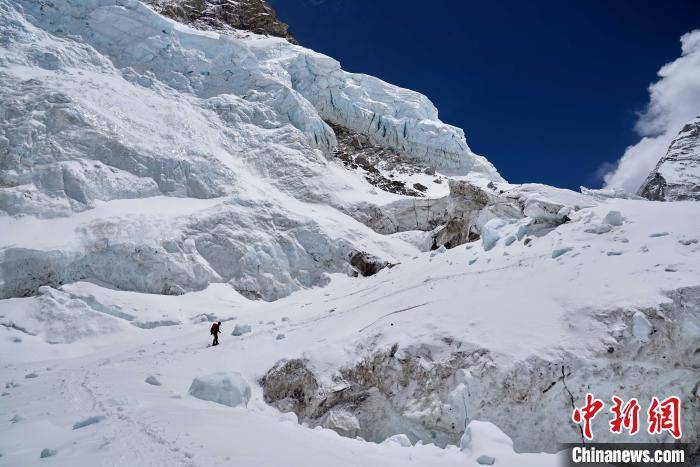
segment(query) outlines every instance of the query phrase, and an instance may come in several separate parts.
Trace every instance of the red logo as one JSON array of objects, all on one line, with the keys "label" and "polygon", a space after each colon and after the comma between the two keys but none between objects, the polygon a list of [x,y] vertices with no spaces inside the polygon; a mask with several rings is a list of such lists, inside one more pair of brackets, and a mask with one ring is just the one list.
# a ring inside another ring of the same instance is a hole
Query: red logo
[{"label": "red logo", "polygon": [[587,439],[592,440],[593,438],[591,423],[600,410],[604,407],[604,403],[600,399],[595,399],[592,394],[588,393],[586,396],[586,404],[581,408],[575,408],[572,414],[572,420],[579,425],[583,422],[583,434]]},{"label": "red logo", "polygon": [[613,403],[612,412],[614,417],[610,422],[610,432],[620,434],[623,428],[628,430],[630,436],[636,434],[639,429],[639,413],[640,407],[636,398],[630,399],[623,407],[623,400],[616,396],[612,396]]},{"label": "red logo", "polygon": [[[661,401],[656,397],[652,397],[647,412],[647,432],[652,435],[668,432],[676,439],[682,438],[680,409],[682,404],[679,397],[671,396]],[[636,398],[631,398],[626,404],[620,397],[613,395],[611,410],[612,418],[609,423],[610,433],[621,434],[625,429],[630,437],[638,433],[640,424],[639,420],[640,404]],[[596,399],[592,394],[586,393],[585,404],[581,407],[574,408],[572,415],[573,422],[582,426],[583,436],[589,440],[593,440],[592,421],[605,405],[602,400]]]},{"label": "red logo", "polygon": [[652,397],[651,403],[648,412],[648,434],[658,434],[664,431],[668,431],[675,439],[680,439],[682,434],[680,424],[680,398],[672,396],[660,402],[657,397]]}]

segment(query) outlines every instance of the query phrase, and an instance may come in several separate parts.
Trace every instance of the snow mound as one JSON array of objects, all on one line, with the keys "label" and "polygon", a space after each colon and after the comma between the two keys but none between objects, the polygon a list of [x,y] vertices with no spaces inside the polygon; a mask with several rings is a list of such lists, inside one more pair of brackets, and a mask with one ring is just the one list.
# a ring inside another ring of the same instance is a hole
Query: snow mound
[{"label": "snow mound", "polygon": [[240,336],[251,332],[252,330],[251,326],[248,324],[236,324],[231,334],[233,336]]},{"label": "snow mound", "polygon": [[615,210],[610,210],[606,215],[603,221],[605,223],[612,226],[620,226],[624,223],[624,218],[620,212]]},{"label": "snow mound", "polygon": [[398,434],[389,437],[380,444],[390,444],[397,445],[403,447],[410,447],[413,445],[407,435],[403,434]]},{"label": "snow mound", "polygon": [[485,455],[480,455],[476,460],[477,463],[481,465],[493,465],[495,462],[495,458],[491,456]]},{"label": "snow mound", "polygon": [[44,458],[51,457],[55,456],[57,454],[57,450],[52,449],[48,448],[44,448],[41,452],[40,454],[40,458]]},{"label": "snow mound", "polygon": [[35,297],[0,300],[0,325],[19,330],[29,336],[39,336],[48,343],[55,344],[71,343],[89,337],[109,335],[122,330],[118,320],[95,310],[82,300],[73,297],[68,293],[49,287],[40,287],[39,295]]},{"label": "snow mound", "polygon": [[194,379],[188,391],[190,395],[199,399],[210,401],[220,404],[235,407],[248,404],[251,396],[251,390],[250,386],[244,378],[237,372],[226,373],[222,372],[218,372],[209,375],[197,377]]},{"label": "snow mound", "polygon": [[149,384],[152,385],[157,386],[161,386],[161,382],[154,376],[153,375],[149,375],[144,381]]}]

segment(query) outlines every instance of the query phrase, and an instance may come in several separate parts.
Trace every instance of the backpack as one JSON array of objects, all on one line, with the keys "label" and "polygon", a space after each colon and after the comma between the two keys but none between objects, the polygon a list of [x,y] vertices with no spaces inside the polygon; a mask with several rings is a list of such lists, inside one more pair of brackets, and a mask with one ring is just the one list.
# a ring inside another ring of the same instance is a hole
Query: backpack
[{"label": "backpack", "polygon": [[210,330],[210,333],[214,335],[215,334],[219,331],[219,327],[218,323],[213,323]]}]

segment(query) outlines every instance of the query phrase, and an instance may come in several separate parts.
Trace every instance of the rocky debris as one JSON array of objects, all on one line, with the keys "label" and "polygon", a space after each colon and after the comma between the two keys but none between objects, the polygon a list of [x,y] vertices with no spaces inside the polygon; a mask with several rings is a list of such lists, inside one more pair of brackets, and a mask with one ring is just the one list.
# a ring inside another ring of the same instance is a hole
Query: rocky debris
[{"label": "rocky debris", "polygon": [[413,186],[414,189],[420,192],[426,192],[428,188],[420,183],[414,183]]},{"label": "rocky debris", "polygon": [[27,374],[23,377],[26,379],[30,379],[37,378],[38,376],[38,374],[34,372],[32,372]]},{"label": "rocky debris", "polygon": [[149,384],[152,385],[157,386],[161,386],[161,382],[154,376],[153,375],[149,375],[144,381]]},{"label": "rocky debris", "polygon": [[294,411],[298,416],[306,411],[314,399],[319,386],[315,376],[308,366],[308,361],[302,359],[280,360],[275,366],[266,373],[260,381],[263,391],[264,400],[268,403],[273,404],[283,412]]},{"label": "rocky debris", "polygon": [[[355,416],[359,429],[347,418],[350,433],[369,441],[381,442],[394,435],[406,433],[410,441],[477,448],[464,433],[471,423],[491,423],[511,438],[517,451],[538,452],[555,452],[559,442],[576,442],[581,440],[578,427],[570,423],[550,424],[552,418],[570,419],[572,405],[584,399],[587,392],[595,391],[597,398],[608,399],[614,394],[624,398],[635,397],[648,400],[653,394],[669,392],[668,381],[672,379],[673,391],[681,396],[685,413],[700,414],[700,401],[694,395],[700,361],[697,345],[697,330],[700,326],[700,287],[676,290],[655,310],[642,311],[643,320],[623,308],[595,315],[610,334],[593,359],[560,351],[548,356],[534,356],[504,365],[486,349],[448,339],[443,346],[410,346],[400,349],[396,345],[364,355],[361,359],[322,376],[316,373],[308,359],[281,360],[261,380],[265,401],[284,411],[293,411],[301,424],[329,426],[330,411]],[[684,439],[695,440],[700,428],[700,418],[691,416],[685,424]],[[603,442],[614,442],[614,437],[607,429],[607,420],[601,418],[594,430]],[[644,431],[635,437],[635,442],[660,442]],[[520,421],[526,418],[530,420],[526,427]],[[539,428],[533,436],[533,426]]]},{"label": "rocky debris", "polygon": [[[481,357],[483,352],[465,354],[459,353],[439,362],[422,359],[416,355],[397,357],[397,346],[366,357],[355,366],[340,369],[331,387],[321,387],[306,360],[281,361],[271,369],[261,381],[266,402],[271,403],[283,411],[294,411],[300,420],[313,425],[322,424],[328,417],[327,413],[332,410],[352,413],[359,424],[358,435],[369,441],[380,442],[393,435],[407,433],[415,440],[429,441],[445,447],[448,442],[455,443],[464,427],[463,414],[459,420],[458,412],[427,415],[415,420],[403,404],[426,397],[448,397],[448,390],[459,367]],[[425,353],[424,348],[417,353]]]},{"label": "rocky debris", "polygon": [[188,392],[192,397],[232,407],[236,407],[242,405],[247,405],[251,396],[251,390],[250,386],[247,382],[239,373],[235,372],[226,373],[222,372],[218,372],[212,374],[196,377],[192,382]]},{"label": "rocky debris", "polygon": [[257,34],[267,35],[285,38],[290,42],[296,44],[296,40],[288,31],[288,25],[279,20],[273,8],[264,0],[238,0],[234,1],[224,0],[147,0],[158,12],[181,23],[205,30],[216,30],[230,32],[231,28],[250,31]]},{"label": "rocky debris", "polygon": [[240,323],[235,325],[233,330],[231,334],[233,336],[240,336],[251,332],[252,330],[251,325],[247,324]]},{"label": "rocky debris", "polygon": [[371,276],[388,266],[388,262],[383,260],[376,256],[363,251],[354,251],[349,254],[349,263],[363,276]]},{"label": "rocky debris", "polygon": [[685,125],[670,145],[665,155],[660,160],[638,190],[639,195],[653,201],[663,201],[700,200],[700,116]]},{"label": "rocky debris", "polygon": [[286,338],[285,334],[284,334],[281,333],[276,335],[276,340],[282,340]]},{"label": "rocky debris", "polygon": [[334,154],[347,168],[362,171],[367,181],[373,185],[385,191],[416,197],[424,196],[423,192],[428,191],[426,186],[419,184],[414,184],[412,188],[406,186],[405,182],[391,179],[395,173],[406,174],[412,174],[421,173],[427,170],[419,161],[401,155],[393,149],[371,143],[368,137],[338,125],[327,122],[334,132],[338,143]]}]

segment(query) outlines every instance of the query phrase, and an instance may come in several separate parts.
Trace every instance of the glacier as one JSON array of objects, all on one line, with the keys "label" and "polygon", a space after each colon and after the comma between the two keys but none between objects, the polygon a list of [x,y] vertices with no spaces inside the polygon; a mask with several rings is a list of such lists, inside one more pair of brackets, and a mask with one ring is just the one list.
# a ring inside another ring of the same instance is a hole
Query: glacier
[{"label": "glacier", "polygon": [[[699,452],[700,204],[689,199],[658,203],[606,190],[565,190],[536,183],[508,184],[484,157],[472,153],[462,130],[439,121],[437,110],[427,97],[367,75],[345,72],[338,61],[286,40],[286,28],[274,24],[274,36],[239,30],[216,18],[210,29],[203,14],[187,25],[157,13],[163,9],[198,8],[198,2],[115,0],[0,0],[0,355],[0,415],[11,421],[0,428],[0,465],[35,465],[50,457],[56,464],[191,465],[455,465],[495,459],[496,465],[558,466],[560,443],[581,441],[579,428],[570,421],[571,410],[590,390],[603,399],[676,395],[682,399],[684,441]],[[598,440],[616,442],[603,415],[593,423]],[[210,322],[222,321],[221,346],[207,348]],[[263,0],[241,0],[225,8],[266,12]],[[666,442],[641,430],[632,442]],[[684,165],[672,160],[678,180],[688,180]],[[202,0],[207,15],[222,5]],[[366,150],[377,160],[361,162]],[[100,420],[73,430],[86,420]]]},{"label": "glacier", "polygon": [[[4,151],[0,210],[13,217],[31,216],[47,220],[32,227],[41,230],[60,223],[48,220],[66,216],[83,239],[67,249],[60,245],[35,245],[24,240],[3,248],[0,297],[21,296],[35,292],[40,284],[60,284],[90,276],[125,290],[172,293],[201,289],[213,281],[231,282],[248,295],[273,300],[299,288],[327,282],[326,272],[348,272],[346,256],[359,249],[396,261],[406,251],[391,251],[378,236],[368,246],[336,241],[334,226],[323,226],[303,214],[309,211],[304,203],[326,203],[342,209],[369,191],[363,183],[328,163],[326,156],[337,143],[326,119],[367,134],[375,142],[446,169],[481,173],[493,179],[501,179],[490,164],[470,151],[460,130],[439,122],[435,108],[424,96],[369,77],[345,73],[334,60],[279,39],[258,37],[248,40],[192,29],[160,16],[140,2],[69,2],[3,4],[3,132],[0,147]],[[138,215],[145,203],[164,213],[154,224]],[[24,230],[23,219],[4,218],[5,231]],[[157,266],[144,273],[142,263]],[[98,219],[100,210],[112,219]]]}]

